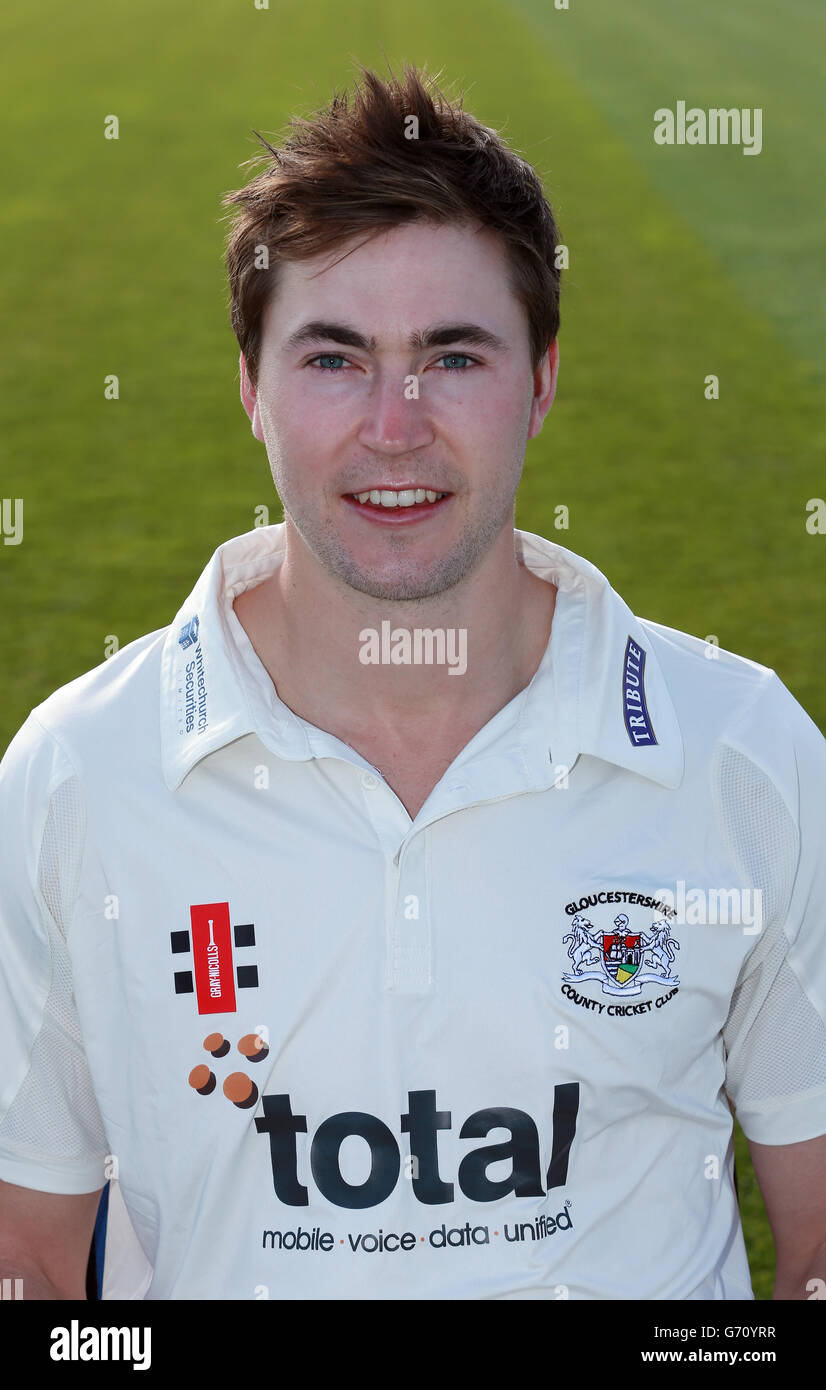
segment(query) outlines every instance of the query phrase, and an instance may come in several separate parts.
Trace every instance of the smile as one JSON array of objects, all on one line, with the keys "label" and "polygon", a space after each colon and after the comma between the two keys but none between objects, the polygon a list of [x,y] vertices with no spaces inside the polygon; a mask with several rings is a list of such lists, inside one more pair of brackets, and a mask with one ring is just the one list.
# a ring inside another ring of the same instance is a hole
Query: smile
[{"label": "smile", "polygon": [[421,488],[407,488],[399,491],[383,489],[374,489],[356,494],[351,494],[361,505],[370,504],[387,508],[404,507],[409,507],[427,502],[432,504],[442,499],[448,494]]}]

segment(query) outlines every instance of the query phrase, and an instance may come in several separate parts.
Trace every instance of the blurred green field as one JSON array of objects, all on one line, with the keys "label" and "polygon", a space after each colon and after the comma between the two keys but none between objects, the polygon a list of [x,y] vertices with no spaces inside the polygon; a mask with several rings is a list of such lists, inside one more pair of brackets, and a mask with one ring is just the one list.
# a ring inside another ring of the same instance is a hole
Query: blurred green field
[{"label": "blurred green field", "polygon": [[[379,69],[415,61],[465,89],[468,109],[502,132],[542,173],[572,259],[564,283],[558,400],[527,457],[516,522],[591,558],[640,615],[706,637],[775,669],[822,729],[826,727],[824,664],[826,537],[806,533],[806,501],[826,493],[823,332],[826,272],[822,74],[826,13],[811,0],[672,3],[596,0],[556,12],[548,0],[421,1],[416,7],[271,1],[268,11],[227,0],[142,0],[136,5],[42,0],[0,16],[6,134],[0,286],[4,308],[0,496],[24,499],[24,544],[0,547],[1,750],[31,708],[58,686],[103,660],[107,636],[124,644],[169,622],[216,545],[253,525],[262,502],[281,519],[263,447],[253,439],[238,399],[237,347],[228,324],[220,196],[247,178],[237,165],[259,149],[250,129],[277,134],[292,113],[306,113],[352,82],[355,59]],[[680,99],[699,106],[762,106],[763,152],[748,158],[737,148],[655,147],[652,112]],[[756,1295],[771,1295],[774,1251],[742,1134],[737,1131],[738,1176]],[[103,140],[103,121],[111,113],[120,119],[120,140]],[[104,400],[104,376],[120,377],[120,401]],[[704,400],[704,377],[719,375],[720,400]],[[554,506],[569,508],[570,530],[554,531]]]}]

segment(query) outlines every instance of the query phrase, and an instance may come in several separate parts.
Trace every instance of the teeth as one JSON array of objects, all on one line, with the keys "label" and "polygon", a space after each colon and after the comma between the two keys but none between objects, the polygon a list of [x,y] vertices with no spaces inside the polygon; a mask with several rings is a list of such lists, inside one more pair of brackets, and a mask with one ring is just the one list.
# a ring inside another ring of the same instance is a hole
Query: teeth
[{"label": "teeth", "polygon": [[420,504],[426,500],[430,503],[434,503],[446,495],[435,491],[419,488],[415,489],[406,489],[399,491],[375,489],[355,494],[358,501],[362,504],[369,502],[374,505],[380,505],[387,508],[404,507]]}]

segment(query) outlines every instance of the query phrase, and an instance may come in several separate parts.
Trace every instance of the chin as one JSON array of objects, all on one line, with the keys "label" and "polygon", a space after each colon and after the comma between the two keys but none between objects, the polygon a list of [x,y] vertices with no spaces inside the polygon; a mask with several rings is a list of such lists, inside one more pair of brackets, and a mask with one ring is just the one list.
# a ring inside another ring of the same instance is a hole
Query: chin
[{"label": "chin", "polygon": [[389,602],[412,602],[429,598],[443,591],[446,585],[424,578],[420,570],[408,576],[393,575],[384,576],[374,571],[361,570],[354,568],[335,572],[354,590],[373,598]]}]

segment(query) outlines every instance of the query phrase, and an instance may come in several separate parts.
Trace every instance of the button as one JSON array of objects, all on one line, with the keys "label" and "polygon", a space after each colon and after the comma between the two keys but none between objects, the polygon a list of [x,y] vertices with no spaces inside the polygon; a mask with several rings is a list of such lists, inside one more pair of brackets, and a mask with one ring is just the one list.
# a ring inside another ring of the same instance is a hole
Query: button
[{"label": "button", "polygon": [[361,775],[361,783],[364,788],[370,790],[375,789],[379,784],[378,779],[372,774],[368,772],[363,772]]}]

